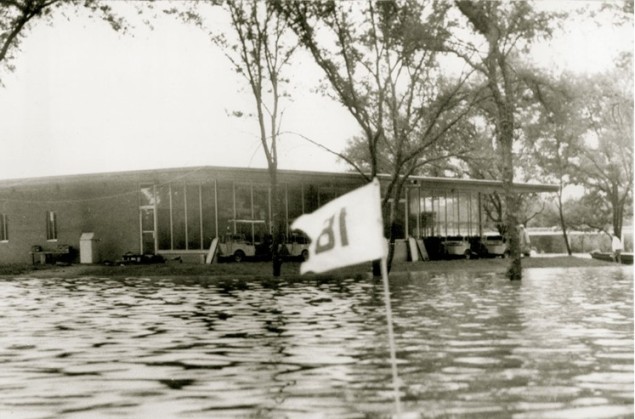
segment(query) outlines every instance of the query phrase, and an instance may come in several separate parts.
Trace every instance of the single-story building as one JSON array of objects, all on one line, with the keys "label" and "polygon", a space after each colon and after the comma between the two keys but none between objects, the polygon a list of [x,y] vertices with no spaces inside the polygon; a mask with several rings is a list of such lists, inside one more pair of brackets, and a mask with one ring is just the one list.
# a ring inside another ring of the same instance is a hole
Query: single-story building
[{"label": "single-story building", "polygon": [[[116,261],[126,253],[145,254],[159,254],[168,257],[181,256],[184,260],[201,261],[207,253],[213,238],[231,234],[243,234],[255,243],[271,232],[271,201],[267,169],[215,167],[201,167],[48,177],[0,181],[0,264],[32,262],[43,252],[66,252],[70,249],[79,250],[82,239],[91,242],[92,262]],[[497,181],[436,178],[412,176],[402,199],[402,213],[398,218],[398,238],[460,235],[480,236],[488,227],[481,210],[482,196],[502,190],[502,183]],[[278,179],[283,192],[287,227],[301,214],[311,212],[330,200],[362,185],[364,181],[358,174],[280,170]],[[515,184],[515,191],[522,193],[557,192],[557,186],[543,184]],[[380,176],[380,181],[385,182],[388,176]]]}]

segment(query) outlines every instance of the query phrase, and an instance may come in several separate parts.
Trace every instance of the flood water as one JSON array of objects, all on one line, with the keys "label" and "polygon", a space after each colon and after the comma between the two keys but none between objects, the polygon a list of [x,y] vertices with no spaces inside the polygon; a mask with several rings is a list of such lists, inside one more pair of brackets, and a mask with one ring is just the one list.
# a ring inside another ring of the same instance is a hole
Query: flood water
[{"label": "flood water", "polygon": [[[89,278],[69,279],[18,279],[0,281],[0,418],[92,418],[109,417],[159,418],[287,417],[376,418],[393,416],[394,409],[382,283],[368,279],[274,283],[226,281],[220,284],[132,278],[123,280]],[[403,417],[480,417],[559,418],[633,417],[633,272],[631,266],[603,268],[567,269],[527,269],[522,282],[511,282],[495,274],[404,274],[390,279]]]}]

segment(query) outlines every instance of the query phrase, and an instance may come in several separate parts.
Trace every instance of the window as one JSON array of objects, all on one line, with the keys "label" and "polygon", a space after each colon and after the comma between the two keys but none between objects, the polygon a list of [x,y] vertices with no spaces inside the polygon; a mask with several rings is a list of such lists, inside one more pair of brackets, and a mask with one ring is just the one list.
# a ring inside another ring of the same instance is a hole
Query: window
[{"label": "window", "polygon": [[201,194],[202,215],[203,237],[203,248],[208,249],[213,238],[218,236],[218,231],[216,227],[216,220],[217,216],[216,211],[216,203],[215,198],[216,192],[214,183],[203,184]]},{"label": "window", "polygon": [[185,190],[185,202],[187,238],[187,249],[191,250],[202,249],[202,238],[201,234],[202,230],[201,225],[201,201],[200,197],[201,193],[201,186],[196,184],[192,185],[186,185]]},{"label": "window", "polygon": [[303,214],[303,197],[302,186],[300,185],[297,186],[289,185],[287,189],[287,216],[288,228],[287,235],[291,234],[290,233],[290,224],[298,217]]},{"label": "window", "polygon": [[[142,190],[142,204],[151,204],[141,208],[156,208],[156,231],[158,235],[157,245],[159,250],[201,250],[209,247],[213,237],[218,236],[216,224],[217,215],[216,210],[216,196],[215,183],[189,184],[180,183],[159,185],[155,187],[156,195],[152,201],[146,199],[143,195],[148,195]],[[228,184],[225,190],[230,195],[223,195],[229,205],[229,213],[233,214],[233,194],[232,185]],[[147,224],[153,228],[145,230],[150,235],[154,230],[154,224]],[[228,222],[234,220],[234,216],[228,215]],[[157,204],[152,207],[153,203]]]},{"label": "window", "polygon": [[7,242],[8,240],[8,223],[7,216],[4,214],[0,214],[0,242]]},{"label": "window", "polygon": [[157,213],[158,250],[173,250],[172,237],[172,227],[171,208],[170,185],[165,185],[159,185],[156,187],[157,195],[156,201]]},{"label": "window", "polygon": [[218,224],[219,234],[223,236],[227,234],[235,233],[234,212],[234,203],[233,186],[231,183],[219,182],[217,185],[218,218]]},{"label": "window", "polygon": [[172,242],[174,250],[186,250],[186,245],[187,241],[186,234],[186,223],[187,219],[185,201],[185,184],[173,184],[171,187],[172,222]]},{"label": "window", "polygon": [[56,213],[52,211],[47,211],[46,216],[46,230],[47,240],[53,241],[57,239],[57,228]]}]

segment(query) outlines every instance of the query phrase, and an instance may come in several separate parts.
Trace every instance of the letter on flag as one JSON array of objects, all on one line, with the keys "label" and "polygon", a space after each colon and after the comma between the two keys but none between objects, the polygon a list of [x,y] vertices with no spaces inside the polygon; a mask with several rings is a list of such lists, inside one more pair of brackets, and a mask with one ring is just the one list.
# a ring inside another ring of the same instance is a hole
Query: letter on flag
[{"label": "letter on flag", "polygon": [[371,183],[346,194],[326,204],[310,214],[304,214],[294,221],[291,228],[301,230],[312,240],[309,247],[309,259],[301,265],[300,273],[313,272],[318,273],[341,267],[378,259],[386,257],[387,251],[386,243],[383,234],[383,225],[380,198],[380,188],[378,180],[374,179]]}]

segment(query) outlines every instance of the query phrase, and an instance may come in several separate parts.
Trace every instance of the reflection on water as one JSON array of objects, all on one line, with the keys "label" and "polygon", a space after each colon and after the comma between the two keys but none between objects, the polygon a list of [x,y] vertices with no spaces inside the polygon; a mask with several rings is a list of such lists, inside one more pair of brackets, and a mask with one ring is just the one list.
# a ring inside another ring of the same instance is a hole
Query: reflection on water
[{"label": "reflection on water", "polygon": [[[227,281],[222,284],[139,279],[120,280],[85,278],[77,279],[21,279],[0,281],[0,418],[171,417],[390,417],[394,406],[381,281],[363,280],[325,281],[310,280],[288,283]],[[419,273],[391,278],[399,374],[402,381],[402,405],[407,417],[542,417],[546,418],[629,417],[633,416],[633,275],[630,268],[615,267],[599,269],[528,269],[522,282],[512,283],[498,275],[434,274]]]}]

